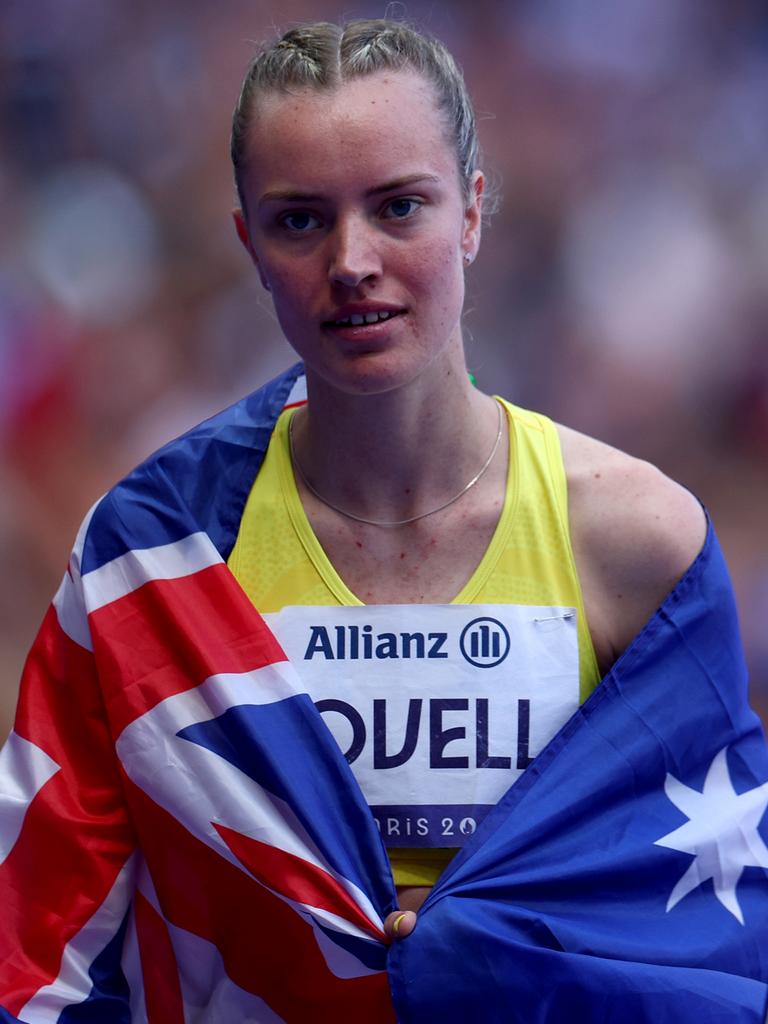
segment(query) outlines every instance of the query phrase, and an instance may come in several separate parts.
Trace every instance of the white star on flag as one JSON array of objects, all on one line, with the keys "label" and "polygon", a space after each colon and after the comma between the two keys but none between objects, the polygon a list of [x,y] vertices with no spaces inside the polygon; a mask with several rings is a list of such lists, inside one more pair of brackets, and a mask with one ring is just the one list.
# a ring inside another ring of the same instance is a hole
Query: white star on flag
[{"label": "white star on flag", "polygon": [[768,868],[768,849],[757,829],[768,805],[768,782],[740,794],[735,793],[729,774],[725,747],[715,756],[707,773],[702,793],[690,788],[670,774],[665,777],[665,792],[670,801],[688,817],[689,821],[656,841],[655,845],[694,855],[694,859],[673,889],[666,906],[667,913],[689,893],[711,878],[717,900],[744,925],[744,919],[735,890],[745,866]]}]

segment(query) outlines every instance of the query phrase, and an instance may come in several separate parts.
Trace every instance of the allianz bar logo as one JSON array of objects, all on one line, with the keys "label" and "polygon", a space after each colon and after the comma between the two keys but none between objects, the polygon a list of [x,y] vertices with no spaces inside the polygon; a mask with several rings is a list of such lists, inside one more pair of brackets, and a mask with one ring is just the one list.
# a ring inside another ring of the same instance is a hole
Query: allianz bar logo
[{"label": "allianz bar logo", "polygon": [[497,619],[487,616],[473,618],[455,635],[445,631],[422,631],[374,632],[373,625],[311,625],[303,660],[310,661],[316,659],[344,661],[401,659],[406,660],[426,660],[447,659],[458,654],[471,665],[480,668],[492,668],[504,661],[510,652],[510,635],[504,624]]}]

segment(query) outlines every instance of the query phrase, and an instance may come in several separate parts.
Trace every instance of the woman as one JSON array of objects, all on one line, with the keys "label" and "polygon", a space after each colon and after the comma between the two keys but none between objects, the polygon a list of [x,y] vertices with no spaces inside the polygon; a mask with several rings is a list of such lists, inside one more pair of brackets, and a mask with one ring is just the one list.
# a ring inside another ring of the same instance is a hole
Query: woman
[{"label": "woman", "polygon": [[[509,410],[501,420],[499,403],[472,387],[466,369],[461,327],[465,271],[479,251],[484,174],[476,165],[478,149],[471,106],[460,75],[446,53],[400,26],[367,23],[350,27],[342,38],[334,27],[306,28],[292,33],[251,69],[236,114],[232,148],[241,208],[234,213],[238,233],[273,300],[282,331],[305,363],[309,403],[294,416],[290,437],[299,494],[312,531],[352,600],[385,605],[446,604],[462,593],[486,555],[506,501],[514,500],[510,484]],[[571,539],[591,633],[580,637],[605,672],[700,551],[706,533],[703,512],[693,497],[650,466],[564,428],[558,429],[569,496]],[[422,887],[400,890],[400,907],[416,910],[428,891]],[[342,73],[336,72],[336,46],[342,56]],[[413,926],[410,914],[400,930]]]},{"label": "woman", "polygon": [[[703,511],[690,494],[644,463],[479,391],[469,381],[462,347],[463,276],[479,250],[484,189],[472,111],[459,71],[443,47],[397,22],[369,21],[294,29],[253,61],[235,113],[232,146],[238,191],[237,232],[273,301],[281,327],[304,364],[306,403],[297,369],[152,458],[98,505],[81,534],[69,572],[35,652],[8,760],[12,772],[32,777],[6,863],[9,893],[30,889],[28,858],[55,836],[66,836],[67,894],[49,893],[54,923],[45,941],[14,910],[2,1000],[13,1020],[70,1020],[81,1005],[107,1019],[190,1020],[393,1020],[381,943],[404,938],[389,952],[389,983],[400,1020],[587,1020],[598,1011],[640,1021],[683,1009],[700,1016],[724,1000],[755,1021],[765,996],[765,966],[741,968],[742,938],[686,958],[678,931],[653,947],[664,979],[649,975],[649,957],[620,946],[636,939],[636,922],[603,940],[566,937],[579,914],[599,915],[587,870],[565,878],[588,846],[608,844],[601,880],[626,879],[627,815],[660,795],[665,770],[682,772],[654,723],[655,695],[636,726],[613,665],[673,588],[677,603],[715,558]],[[564,804],[540,825],[529,800],[515,836],[508,834],[521,792],[543,808],[574,774],[566,757],[581,757],[573,786],[592,780],[573,817]],[[727,725],[762,765],[756,730],[739,689]],[[531,845],[519,830],[535,830],[534,863],[557,849],[549,882],[513,877]],[[617,716],[648,737],[648,749],[622,751],[612,723]],[[74,698],[87,728],[87,754],[73,755],[80,727],[62,725]],[[630,683],[668,634],[646,636],[644,659],[628,659]],[[603,698],[576,710],[607,672]],[[396,885],[395,896],[375,827],[384,837]],[[688,661],[670,676],[673,702]],[[610,781],[593,780],[592,752]],[[275,636],[298,672],[284,669]],[[695,674],[700,654],[685,646]],[[621,816],[605,833],[605,814]]]}]

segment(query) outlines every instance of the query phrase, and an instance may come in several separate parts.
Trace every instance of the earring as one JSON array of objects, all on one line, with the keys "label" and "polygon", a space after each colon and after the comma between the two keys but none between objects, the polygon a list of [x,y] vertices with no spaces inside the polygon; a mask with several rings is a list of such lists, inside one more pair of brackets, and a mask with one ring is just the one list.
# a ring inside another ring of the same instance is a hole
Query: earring
[{"label": "earring", "polygon": [[463,256],[464,263],[467,265],[471,264],[473,260],[472,254],[466,251]]}]

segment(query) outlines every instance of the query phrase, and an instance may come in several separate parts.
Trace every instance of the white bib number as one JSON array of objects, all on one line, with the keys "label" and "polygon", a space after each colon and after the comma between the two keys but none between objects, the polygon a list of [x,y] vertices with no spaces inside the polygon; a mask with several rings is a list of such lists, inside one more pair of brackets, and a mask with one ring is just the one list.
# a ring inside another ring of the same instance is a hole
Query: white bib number
[{"label": "white bib number", "polygon": [[290,606],[265,617],[347,759],[388,846],[453,847],[462,846],[494,804],[579,706],[579,673],[576,611],[570,608],[505,605],[374,605],[345,607]]}]

